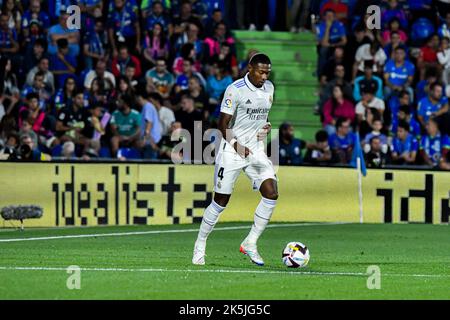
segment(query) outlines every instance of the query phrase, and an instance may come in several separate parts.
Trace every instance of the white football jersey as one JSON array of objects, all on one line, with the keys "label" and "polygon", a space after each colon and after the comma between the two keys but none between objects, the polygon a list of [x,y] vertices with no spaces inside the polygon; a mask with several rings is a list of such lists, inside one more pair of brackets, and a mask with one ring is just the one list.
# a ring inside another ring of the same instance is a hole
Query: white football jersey
[{"label": "white football jersey", "polygon": [[[274,86],[271,81],[267,80],[261,88],[255,87],[250,81],[247,74],[245,77],[236,81],[227,87],[222,102],[220,111],[233,116],[229,124],[229,129],[232,129],[235,137],[240,144],[249,148],[254,154],[258,151],[264,150],[264,145],[263,141],[257,141],[257,134],[267,122],[269,113],[273,102]],[[225,139],[224,138],[220,147],[224,148]],[[233,148],[227,142],[225,148]]]}]

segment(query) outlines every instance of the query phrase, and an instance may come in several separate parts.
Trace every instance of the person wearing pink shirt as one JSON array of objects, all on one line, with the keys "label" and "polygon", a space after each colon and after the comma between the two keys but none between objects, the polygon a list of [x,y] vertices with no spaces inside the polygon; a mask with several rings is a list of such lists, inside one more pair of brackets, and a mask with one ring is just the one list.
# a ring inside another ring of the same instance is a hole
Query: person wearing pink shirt
[{"label": "person wearing pink shirt", "polygon": [[335,125],[336,121],[339,117],[350,119],[352,123],[355,118],[355,108],[352,102],[344,98],[342,87],[336,84],[333,89],[333,94],[331,98],[327,100],[324,106],[324,113],[323,126],[329,135],[330,135],[336,132]]}]

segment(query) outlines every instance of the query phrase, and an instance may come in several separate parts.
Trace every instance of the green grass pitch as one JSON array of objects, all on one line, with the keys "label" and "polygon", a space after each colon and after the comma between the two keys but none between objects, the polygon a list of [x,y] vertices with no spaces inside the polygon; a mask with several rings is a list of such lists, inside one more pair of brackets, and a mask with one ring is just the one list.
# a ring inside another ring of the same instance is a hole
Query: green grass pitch
[{"label": "green grass pitch", "polygon": [[[273,224],[265,232],[259,242],[260,253],[265,259],[266,265],[261,267],[251,264],[246,256],[239,253],[239,244],[247,234],[250,223],[219,223],[208,241],[206,266],[191,266],[192,249],[197,233],[198,225],[102,227],[51,229],[27,229],[23,231],[0,229],[0,299],[283,299],[450,299],[450,229],[445,225],[400,224],[396,225],[370,224],[312,224],[308,225],[290,224]],[[286,243],[291,241],[302,241],[309,247],[311,255],[310,264],[304,269],[289,269],[281,263],[281,252]],[[73,264],[81,267],[81,290],[68,290],[66,283],[69,275],[65,269]],[[381,289],[367,289],[367,268],[371,265],[379,266],[381,273]],[[54,239],[8,242],[4,240],[31,237],[58,237]],[[61,238],[68,235],[94,235],[110,233],[114,235],[71,238]],[[141,232],[145,233],[122,235],[128,233]]]}]

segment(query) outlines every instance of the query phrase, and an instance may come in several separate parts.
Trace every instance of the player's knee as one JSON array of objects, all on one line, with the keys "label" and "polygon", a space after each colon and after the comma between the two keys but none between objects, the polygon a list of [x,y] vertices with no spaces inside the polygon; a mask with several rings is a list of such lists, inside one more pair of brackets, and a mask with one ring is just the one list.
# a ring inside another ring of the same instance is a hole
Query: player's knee
[{"label": "player's knee", "polygon": [[216,203],[222,207],[226,207],[226,206],[228,203],[230,196],[228,195],[224,195],[216,193],[215,192],[214,198],[214,202]]},{"label": "player's knee", "polygon": [[263,196],[266,198],[272,200],[277,200],[278,198],[278,192],[274,191],[270,192],[267,194]]}]

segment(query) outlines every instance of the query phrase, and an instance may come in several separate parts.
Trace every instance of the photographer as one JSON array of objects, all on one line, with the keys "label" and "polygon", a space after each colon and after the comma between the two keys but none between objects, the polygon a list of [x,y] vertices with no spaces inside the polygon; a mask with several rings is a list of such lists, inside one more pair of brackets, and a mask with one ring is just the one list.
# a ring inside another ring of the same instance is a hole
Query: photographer
[{"label": "photographer", "polygon": [[9,160],[14,161],[51,161],[51,156],[42,152],[35,148],[32,138],[26,134],[20,137],[20,147],[14,153],[10,155]]}]

